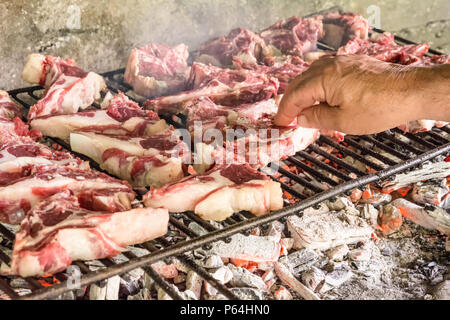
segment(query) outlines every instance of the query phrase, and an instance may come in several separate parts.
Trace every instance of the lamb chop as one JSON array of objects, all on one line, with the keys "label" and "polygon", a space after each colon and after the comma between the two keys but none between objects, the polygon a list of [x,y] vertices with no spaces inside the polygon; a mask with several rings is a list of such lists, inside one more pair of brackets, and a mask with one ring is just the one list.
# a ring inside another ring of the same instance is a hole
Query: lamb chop
[{"label": "lamb chop", "polygon": [[28,82],[44,86],[45,90],[43,98],[30,108],[28,116],[29,120],[46,115],[59,114],[67,114],[74,113],[89,106],[96,100],[100,99],[100,91],[106,87],[106,85],[103,78],[94,72],[86,72],[76,66],[75,62],[70,59],[64,60],[58,57],[46,56],[38,54],[32,54],[28,56],[22,75],[22,79]]},{"label": "lamb chop", "polygon": [[187,84],[188,91],[183,92],[176,95],[158,98],[146,101],[143,105],[145,109],[153,110],[159,114],[175,114],[179,112],[185,102],[202,97],[208,97],[215,103],[228,106],[245,103],[251,103],[257,101],[268,99],[276,95],[278,88],[278,80],[258,72],[241,69],[236,70],[219,68],[214,66],[198,63],[194,63],[191,68],[191,72]]},{"label": "lamb chop", "polygon": [[204,219],[220,221],[225,219],[234,213],[245,210],[257,215],[263,215],[272,210],[277,210],[283,207],[282,191],[279,183],[273,181],[265,175],[245,164],[241,165],[226,165],[216,166],[205,174],[189,176],[175,183],[168,184],[159,189],[153,189],[144,196],[145,206],[154,208],[165,207],[171,212],[182,212],[192,210]]},{"label": "lamb chop", "polygon": [[85,170],[68,166],[48,165],[34,167],[32,174],[0,187],[0,221],[11,224],[18,224],[25,217],[25,213],[41,201],[59,192],[66,190],[71,190],[79,200],[83,208],[92,210],[113,212],[127,210],[131,207],[131,201],[135,199],[135,194],[127,183],[115,179],[97,171],[91,170]]},{"label": "lamb chop", "polygon": [[43,144],[37,143],[32,139],[27,137],[22,137],[22,138],[9,141],[0,146],[0,186],[4,186],[20,178],[30,175],[35,167],[45,165],[49,165],[70,166],[74,168],[89,169],[88,163],[74,157],[69,153],[53,150]]},{"label": "lamb chop", "polygon": [[371,39],[364,40],[359,38],[355,38],[351,40],[344,46],[340,48],[337,52],[338,55],[351,54],[363,54],[371,56],[382,61],[396,63],[406,65],[413,64],[421,61],[422,57],[429,51],[429,44],[409,45],[401,46],[396,43],[392,34],[386,32],[380,35],[376,35]]},{"label": "lamb chop", "polygon": [[[189,102],[183,106],[188,116],[188,128],[198,140],[207,143],[213,142],[208,137],[214,137],[216,148],[207,148],[198,144],[196,146],[202,148],[202,153],[210,153],[199,158],[212,159],[211,163],[249,163],[252,167],[259,168],[265,167],[269,163],[294,154],[299,150],[303,150],[319,137],[319,130],[303,128],[294,123],[286,127],[276,127],[273,123],[273,117],[277,111],[278,107],[273,99],[265,100],[250,104],[244,104],[233,107],[228,107],[215,105],[210,99],[202,98]],[[216,132],[221,132],[224,139],[223,149],[218,139]],[[196,163],[196,169],[207,167],[202,163]],[[194,125],[197,120],[202,124],[201,130]],[[217,129],[221,131],[208,132],[208,129]]]},{"label": "lamb chop", "polygon": [[12,119],[0,117],[0,144],[2,144],[13,140],[20,139],[24,137],[30,138],[34,140],[39,140],[42,136],[40,131],[35,129],[31,130],[29,128],[20,118],[16,117]]},{"label": "lamb chop", "polygon": [[19,108],[11,99],[9,95],[6,91],[0,90],[0,117],[7,118],[21,117],[21,113]]},{"label": "lamb chop", "polygon": [[265,64],[249,64],[244,61],[237,58],[234,61],[235,65],[241,68],[247,69],[262,73],[267,75],[278,79],[279,85],[278,94],[283,94],[286,90],[289,83],[296,77],[308,69],[310,65],[310,63],[303,60],[297,56],[288,55],[286,56],[275,56],[266,58],[263,60]]},{"label": "lamb chop", "polygon": [[160,186],[166,183],[178,180],[184,176],[183,167],[183,163],[190,161],[190,151],[185,143],[179,139],[178,135],[171,128],[163,132],[146,137],[134,137],[111,135],[105,135],[86,132],[79,132],[70,134],[70,142],[72,150],[84,154],[100,164],[101,168],[118,177],[128,181],[135,187],[156,186]]},{"label": "lamb chop", "polygon": [[152,43],[132,50],[128,61],[124,76],[125,81],[132,86],[134,91],[138,94],[147,97],[151,97],[172,94],[184,90],[187,77],[189,73],[189,68],[187,64],[187,60],[189,55],[187,46],[183,44],[171,47],[161,43]]},{"label": "lamb chop", "polygon": [[126,246],[148,241],[163,235],[167,232],[169,216],[166,209],[138,208],[120,212],[99,212],[82,209],[77,197],[66,191],[54,195],[43,201],[29,212],[20,225],[20,230],[16,235],[12,256],[11,267],[7,273],[13,275],[20,275],[21,277],[38,276],[60,272],[66,269],[74,260],[88,260],[112,257],[126,250]]},{"label": "lamb chop", "polygon": [[263,39],[258,35],[249,30],[242,28],[235,28],[226,36],[221,36],[210,40],[200,45],[199,49],[196,52],[195,61],[201,62],[206,64],[210,64],[221,67],[229,67],[233,65],[236,60],[242,61],[249,65],[257,65],[260,60],[267,54],[267,49]]},{"label": "lamb chop", "polygon": [[282,54],[295,55],[303,57],[306,53],[317,50],[317,41],[322,38],[324,34],[322,22],[322,17],[318,16],[310,18],[301,18],[295,16],[280,21],[259,33],[269,47],[273,51],[273,55],[278,55]]},{"label": "lamb chop", "polygon": [[125,135],[133,137],[151,135],[166,130],[168,127],[165,120],[160,120],[157,114],[151,111],[145,111],[140,108],[138,104],[130,100],[122,93],[112,96],[109,92],[102,103],[103,110],[91,110],[68,115],[53,115],[45,116],[32,120],[30,124],[33,128],[38,129],[46,136],[53,137],[68,141],[71,132],[79,131],[119,135]]},{"label": "lamb chop", "polygon": [[358,39],[364,40],[368,39],[369,24],[365,18],[359,14],[347,13],[340,14],[339,12],[331,12],[323,17],[323,22],[324,36],[321,40],[326,44],[336,49],[346,44],[350,40],[357,38]]}]

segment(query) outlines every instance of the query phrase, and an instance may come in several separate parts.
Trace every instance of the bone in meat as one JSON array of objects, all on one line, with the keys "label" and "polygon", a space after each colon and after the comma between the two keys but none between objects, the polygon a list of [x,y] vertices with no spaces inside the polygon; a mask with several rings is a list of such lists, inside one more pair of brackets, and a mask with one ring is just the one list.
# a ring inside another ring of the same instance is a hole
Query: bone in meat
[{"label": "bone in meat", "polygon": [[280,209],[283,205],[280,184],[269,179],[270,178],[246,165],[236,165],[232,164],[215,167],[203,175],[196,175],[187,177],[177,182],[164,186],[159,189],[153,189],[144,196],[144,202],[146,206],[155,207],[166,207],[171,212],[183,212],[192,210],[206,220],[215,220],[222,221],[234,213],[244,210],[249,211],[256,215],[265,214],[272,210]]},{"label": "bone in meat", "polygon": [[89,106],[96,100],[100,99],[100,91],[106,87],[106,85],[103,78],[94,72],[86,72],[76,66],[73,60],[64,60],[60,58],[49,56],[45,56],[38,54],[32,54],[28,56],[21,78],[28,82],[42,85],[46,88],[43,98],[30,108],[28,119],[33,119],[37,117],[53,114],[65,114],[74,113]]},{"label": "bone in meat", "polygon": [[139,208],[126,211],[112,213],[91,211],[81,208],[77,198],[73,196],[68,191],[55,195],[42,202],[27,214],[26,218],[22,221],[20,230],[16,235],[11,264],[11,273],[24,277],[55,273],[65,270],[74,260],[86,260],[97,259],[114,256],[125,250],[127,245],[141,243],[163,235],[167,232],[168,220],[168,212],[164,209]]},{"label": "bone in meat", "polygon": [[33,128],[38,129],[46,136],[54,137],[63,140],[68,141],[71,132],[79,131],[119,135],[138,136],[145,136],[157,133],[167,129],[168,127],[165,121],[160,119],[156,114],[150,111],[145,111],[140,108],[138,104],[128,99],[122,92],[114,96],[107,95],[108,99],[102,103],[104,110],[91,110],[68,115],[52,115],[33,119],[30,124]]},{"label": "bone in meat", "polygon": [[172,94],[184,90],[189,72],[187,61],[189,54],[187,45],[181,44],[171,47],[161,43],[151,43],[144,46],[133,49],[130,54],[124,76],[124,80],[133,87],[133,90],[138,94],[147,97],[151,97]]}]

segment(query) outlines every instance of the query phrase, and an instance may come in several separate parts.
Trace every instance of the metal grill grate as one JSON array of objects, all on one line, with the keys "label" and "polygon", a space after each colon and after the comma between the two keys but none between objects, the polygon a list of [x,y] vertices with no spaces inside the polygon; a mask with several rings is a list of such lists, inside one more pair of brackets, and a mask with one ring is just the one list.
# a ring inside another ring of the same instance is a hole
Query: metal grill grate
[{"label": "metal grill grate", "polygon": [[[301,215],[303,210],[320,202],[369,184],[374,183],[421,164],[425,161],[450,152],[450,127],[445,127],[418,134],[404,134],[399,130],[395,129],[378,134],[365,136],[346,136],[342,143],[337,143],[328,137],[321,137],[317,142],[295,155],[284,160],[285,164],[298,170],[298,174],[284,167],[280,167],[277,175],[270,175],[273,179],[281,183],[282,187],[289,195],[291,202],[285,200],[285,208],[258,218],[244,211],[234,215],[223,222],[221,228],[201,219],[192,212],[171,215],[169,224],[171,229],[176,230],[189,239],[169,242],[164,237],[136,246],[149,252],[139,257],[132,252],[126,252],[121,255],[125,262],[118,262],[114,259],[102,259],[98,261],[105,267],[97,271],[91,271],[85,262],[75,262],[82,272],[81,287],[115,276],[120,275],[139,267],[173,299],[183,299],[150,265],[158,261],[175,257],[186,266],[198,274],[229,299],[238,299],[231,291],[217,281],[204,269],[192,260],[186,253],[202,246],[206,248],[215,241],[228,241],[229,237],[237,233],[248,234],[249,230],[276,220],[282,220],[286,217],[294,214]],[[37,299],[52,298],[72,290],[67,287],[68,274],[60,273],[48,278],[24,278],[31,290],[30,294],[20,296],[10,284],[14,276],[0,277],[0,290],[13,299]],[[9,91],[10,95],[23,106],[24,117],[29,107],[37,101],[42,93],[42,88],[37,86]],[[123,82],[124,68],[103,74],[109,89],[114,92],[121,91],[137,100],[130,87]],[[3,240],[0,247],[0,262],[10,264],[10,252],[14,239],[14,233],[0,223],[0,235]],[[194,221],[208,232],[201,236],[188,225]],[[369,173],[359,166],[349,163],[344,157],[349,157],[369,168]],[[48,139],[52,143],[57,143],[66,149],[70,148],[65,142]],[[412,43],[400,38],[395,38],[400,43]],[[90,161],[93,168],[99,169],[98,165]],[[320,45],[323,50],[330,49],[324,45]],[[75,154],[81,158],[88,160],[85,156]],[[338,151],[330,154],[331,148]],[[374,32],[383,32],[375,28]]]}]

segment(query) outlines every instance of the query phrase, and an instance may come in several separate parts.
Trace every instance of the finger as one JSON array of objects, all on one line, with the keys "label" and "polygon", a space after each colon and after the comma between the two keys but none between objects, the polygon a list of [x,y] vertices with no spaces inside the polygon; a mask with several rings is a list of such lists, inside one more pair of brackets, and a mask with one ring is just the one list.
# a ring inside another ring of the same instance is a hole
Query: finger
[{"label": "finger", "polygon": [[306,109],[299,115],[297,122],[301,126],[307,128],[326,129],[331,130],[342,131],[341,115],[342,113],[340,109],[335,107],[331,107],[326,104],[319,104]]},{"label": "finger", "polygon": [[316,103],[316,101],[321,101],[325,100],[322,84],[319,76],[310,77],[306,74],[305,76],[301,76],[291,83],[288,88],[281,101],[277,114],[274,119],[276,125],[283,126],[287,126],[306,108],[310,107]]}]

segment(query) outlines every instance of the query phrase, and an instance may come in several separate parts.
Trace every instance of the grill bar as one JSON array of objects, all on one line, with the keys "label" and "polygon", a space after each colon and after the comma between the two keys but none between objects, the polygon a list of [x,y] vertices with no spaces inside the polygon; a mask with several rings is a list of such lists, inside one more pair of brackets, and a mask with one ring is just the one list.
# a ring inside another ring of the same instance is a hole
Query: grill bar
[{"label": "grill bar", "polygon": [[[185,252],[193,250],[215,241],[221,240],[235,234],[295,214],[299,214],[300,211],[350,190],[372,183],[376,182],[415,166],[419,165],[424,161],[429,160],[441,154],[450,152],[450,143],[426,152],[422,155],[387,169],[353,180],[344,183],[334,188],[321,193],[296,204],[264,216],[256,217],[238,223],[232,226],[217,230],[196,238],[175,244],[163,250],[151,253],[145,256],[139,257],[128,262],[114,265],[100,272],[92,272],[83,277],[80,282],[82,286],[91,284],[113,276],[133,270],[166,258],[179,255]],[[21,299],[40,299],[61,294],[67,291],[64,282],[53,286],[47,289],[40,289],[27,296],[21,297]]]}]

